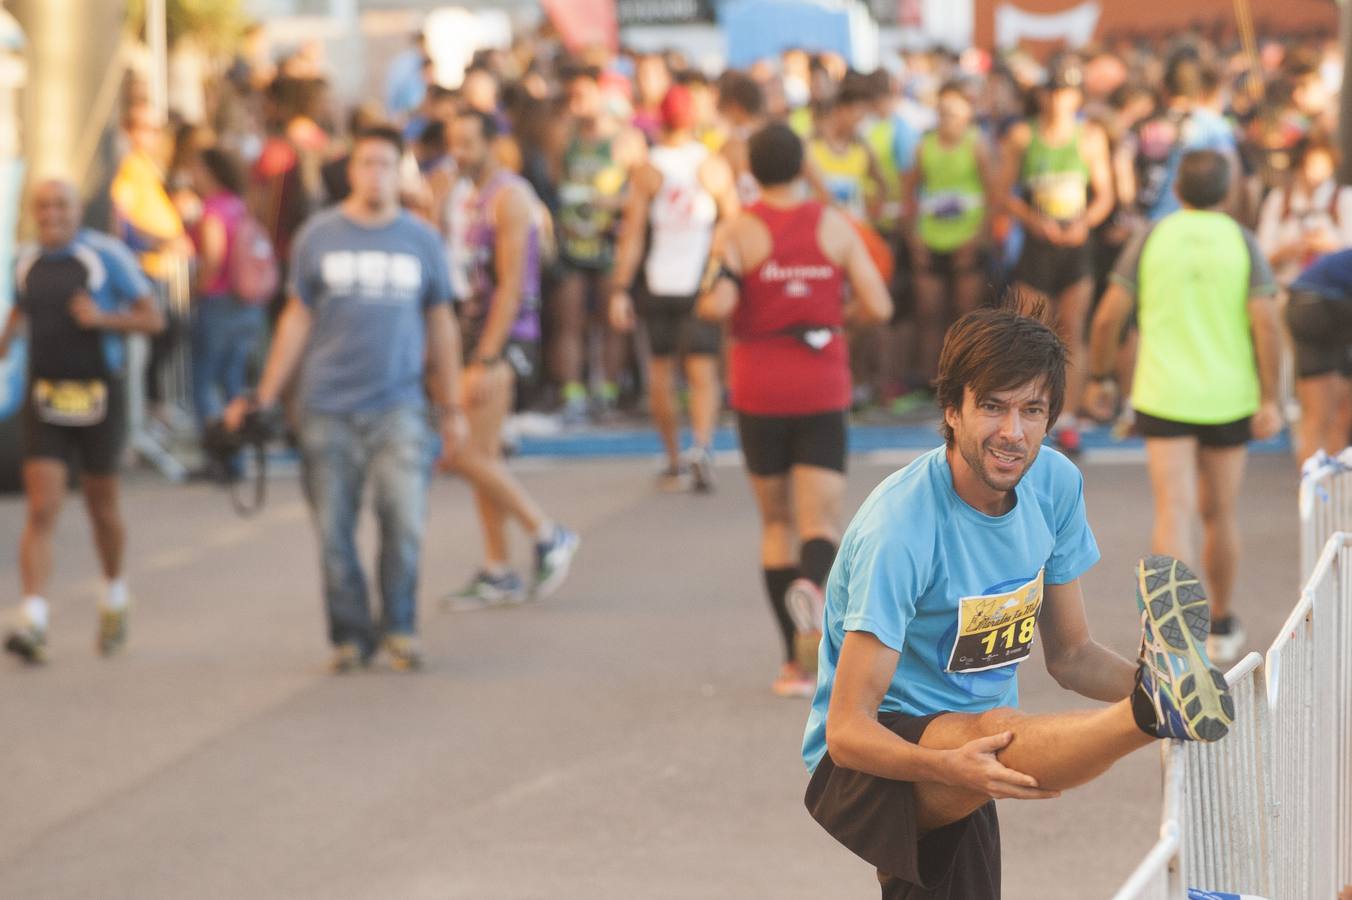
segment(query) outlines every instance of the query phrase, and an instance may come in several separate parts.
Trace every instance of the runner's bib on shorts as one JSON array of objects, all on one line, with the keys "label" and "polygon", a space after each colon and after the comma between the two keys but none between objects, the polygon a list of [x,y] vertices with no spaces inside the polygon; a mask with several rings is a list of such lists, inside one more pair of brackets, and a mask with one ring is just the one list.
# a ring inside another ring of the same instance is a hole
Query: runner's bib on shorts
[{"label": "runner's bib on shorts", "polygon": [[51,425],[67,427],[88,427],[102,423],[107,414],[108,400],[108,385],[101,379],[80,380],[76,379],[59,380],[36,378],[31,389],[34,408],[40,420]]},{"label": "runner's bib on shorts", "polygon": [[971,673],[1002,667],[1022,661],[1030,655],[1043,596],[1044,569],[1034,579],[1007,592],[959,598],[957,636],[945,670],[950,673]]}]

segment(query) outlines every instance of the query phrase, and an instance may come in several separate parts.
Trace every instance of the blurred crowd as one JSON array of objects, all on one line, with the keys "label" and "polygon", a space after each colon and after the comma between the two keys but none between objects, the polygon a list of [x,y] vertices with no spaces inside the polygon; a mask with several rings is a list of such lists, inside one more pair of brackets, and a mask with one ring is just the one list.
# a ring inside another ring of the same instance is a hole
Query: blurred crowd
[{"label": "blurred crowd", "polygon": [[[153,278],[168,280],[172,261],[187,264],[194,311],[159,338],[147,388],[152,403],[162,397],[163,366],[177,342],[191,341],[195,415],[207,423],[244,384],[283,299],[288,250],[309,215],[346,197],[349,136],[368,123],[393,122],[405,137],[401,200],[443,235],[456,291],[467,297],[472,266],[461,223],[465,198],[448,134],[458,113],[476,109],[498,122],[493,156],[530,182],[543,237],[539,337],[533,358],[519,368],[517,409],[554,413],[569,427],[644,411],[645,335],[616,328],[607,303],[628,182],[666,130],[678,127],[730,164],[743,204],[756,196],[747,161],[748,136],[767,122],[784,120],[808,142],[806,184],[867,228],[897,310],[891,323],[850,333],[855,414],[871,420],[935,414],[931,387],[943,332],[959,314],[998,295],[1016,276],[1029,233],[1045,238],[1038,223],[1016,209],[1038,178],[1029,161],[1049,155],[1020,127],[1057,107],[1073,118],[1088,161],[1105,145],[1104,166],[1088,165],[1089,204],[1104,211],[1086,235],[1062,235],[1088,258],[1094,288],[1068,329],[1082,333],[1116,258],[1132,232],[1176,208],[1170,184],[1181,152],[1202,147],[1224,151],[1239,169],[1225,209],[1254,231],[1284,286],[1319,256],[1352,246],[1351,195],[1337,183],[1336,117],[1343,62],[1336,42],[1325,36],[1270,38],[1246,49],[1238,39],[1203,35],[1113,40],[1041,61],[1026,53],[904,51],[872,73],[855,72],[840,55],[790,50],[743,70],[705,71],[680,52],[569,52],[545,37],[519,37],[510,49],[477,52],[455,86],[444,85],[420,35],[392,61],[385,78],[383,104],[341,107],[316,44],[274,60],[254,28],[237,56],[206,86],[203,121],[159,120],[132,90],[125,117],[127,154],[112,190],[119,227]],[[225,242],[200,225],[214,207],[230,222],[255,219],[270,239],[281,273],[274,297],[245,307],[197,302],[225,291]],[[1080,423],[1071,407],[1055,439],[1068,451],[1078,449]],[[1065,285],[1032,284],[1053,296]]]}]

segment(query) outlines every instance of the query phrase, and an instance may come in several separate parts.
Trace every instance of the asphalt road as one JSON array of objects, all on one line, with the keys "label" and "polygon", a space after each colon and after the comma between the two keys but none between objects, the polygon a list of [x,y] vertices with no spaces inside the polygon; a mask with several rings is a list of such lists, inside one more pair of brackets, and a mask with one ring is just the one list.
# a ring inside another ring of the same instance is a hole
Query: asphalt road
[{"label": "asphalt road", "polygon": [[[756,564],[756,515],[739,469],[723,467],[721,491],[709,498],[655,494],[649,461],[530,462],[519,466],[530,489],[585,538],[573,576],[557,597],[539,606],[466,614],[441,613],[436,599],[471,573],[480,547],[465,486],[445,479],[435,484],[421,595],[427,670],[414,676],[378,670],[342,679],[327,674],[314,541],[294,481],[280,481],[262,518],[238,521],[218,492],[134,477],[126,489],[134,615],[129,653],[106,662],[92,652],[98,579],[82,510],[73,498],[60,524],[50,667],[32,672],[0,661],[0,898],[473,898],[477,900],[683,898],[875,898],[873,872],[818,829],[800,804],[806,777],[798,753],[807,704],[770,695],[778,651]],[[1002,803],[1006,899],[1107,898],[1154,841],[1159,819],[1159,753],[1148,749],[1120,763],[1101,780],[1053,802]],[[1087,465],[1087,502],[1105,559],[1085,578],[1095,636],[1126,655],[1138,639],[1130,566],[1147,548],[1150,510],[1144,468],[1131,460]],[[1244,541],[1240,606],[1256,650],[1264,648],[1295,599],[1297,556],[1295,477],[1288,459],[1255,457],[1243,497]],[[1054,685],[1036,657],[1022,668],[1023,706],[1033,713],[1086,706]],[[0,581],[18,595],[14,556],[23,506],[0,499]],[[851,510],[892,467],[876,457],[857,460],[851,472]]]}]

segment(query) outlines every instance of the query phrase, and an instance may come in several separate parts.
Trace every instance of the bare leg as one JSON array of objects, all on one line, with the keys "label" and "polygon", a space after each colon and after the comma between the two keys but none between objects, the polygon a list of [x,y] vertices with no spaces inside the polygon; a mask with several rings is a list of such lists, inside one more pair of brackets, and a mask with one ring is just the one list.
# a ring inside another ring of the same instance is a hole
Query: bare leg
[{"label": "bare leg", "polygon": [[1175,438],[1147,438],[1146,443],[1148,468],[1154,500],[1154,522],[1151,544],[1152,553],[1170,555],[1194,566],[1197,559],[1194,548],[1193,527],[1198,508],[1197,491],[1197,440],[1191,437]]},{"label": "bare leg", "polygon": [[22,589],[26,596],[40,596],[44,593],[52,571],[52,535],[64,496],[67,473],[66,463],[53,459],[38,458],[25,461],[22,472],[27,502],[27,516],[19,547],[19,558]]},{"label": "bare leg", "polygon": [[[1156,741],[1136,727],[1129,700],[1123,700],[1101,710],[1028,716],[1014,709],[999,708],[980,714],[949,713],[934,719],[919,742],[922,747],[946,750],[956,749],[974,740],[1006,732],[1015,734],[1011,744],[996,755],[1001,764],[1034,777],[1043,790],[1064,791],[1084,784],[1105,773],[1117,760]],[[917,817],[920,830],[929,831],[957,821],[981,808],[989,800],[988,796],[944,785],[924,783],[916,785]]]},{"label": "bare leg", "polygon": [[[981,271],[975,268],[960,268],[954,279],[954,303],[956,316],[960,317],[980,307],[985,284],[985,278]],[[972,267],[975,265],[975,253],[973,253]]]},{"label": "bare leg", "polygon": [[765,568],[782,568],[797,565],[797,560],[791,508],[789,479],[786,475],[768,476],[749,475],[760,512],[762,523],[761,562]]},{"label": "bare leg", "polygon": [[685,369],[690,388],[690,412],[693,435],[696,445],[707,448],[711,446],[719,414],[721,390],[716,355],[691,354],[686,357]]},{"label": "bare leg", "polygon": [[679,463],[678,419],[675,404],[675,387],[674,383],[675,361],[672,356],[654,356],[649,360],[649,405],[654,424],[662,441],[670,467],[675,468]]},{"label": "bare leg", "polygon": [[587,318],[586,313],[586,275],[576,272],[569,272],[561,277],[553,298],[554,334],[552,345],[551,362],[554,376],[560,385],[579,383],[582,381]]},{"label": "bare leg", "polygon": [[81,483],[103,573],[106,579],[113,580],[121,576],[125,539],[125,528],[120,514],[118,498],[118,479],[116,475],[96,475],[84,474]]},{"label": "bare leg", "polygon": [[839,544],[842,500],[845,492],[846,480],[843,474],[832,470],[814,466],[797,465],[793,467],[792,474],[794,517],[796,521],[799,539],[804,542],[816,538],[826,539],[835,544]]},{"label": "bare leg", "polygon": [[1333,408],[1329,420],[1329,427],[1324,436],[1324,445],[1333,453],[1339,452],[1352,441],[1352,381],[1340,375],[1336,379],[1333,394]]},{"label": "bare leg", "polygon": [[[548,521],[546,515],[520,485],[502,460],[499,451],[501,426],[511,401],[513,376],[510,366],[500,364],[492,367],[485,374],[487,397],[485,401],[467,410],[471,439],[455,459],[455,469],[472,484],[479,504],[492,503],[504,513],[516,517],[533,537]],[[505,536],[491,539],[487,530],[493,526],[490,520],[481,520],[490,554],[494,539],[502,542],[502,555],[505,559]]]},{"label": "bare leg", "polygon": [[1298,462],[1302,463],[1320,449],[1336,454],[1347,445],[1349,436],[1347,430],[1348,380],[1335,372],[1296,380],[1296,395],[1302,411],[1296,438]]},{"label": "bare leg", "polygon": [[1092,280],[1084,278],[1064,290],[1057,299],[1056,312],[1056,330],[1070,351],[1064,408],[1070,415],[1078,415],[1087,375],[1087,347],[1086,322],[1092,299]]},{"label": "bare leg", "polygon": [[1241,539],[1236,508],[1246,461],[1246,447],[1241,446],[1228,448],[1199,448],[1199,504],[1203,528],[1203,548],[1202,561],[1213,622],[1229,614],[1238,564]]}]

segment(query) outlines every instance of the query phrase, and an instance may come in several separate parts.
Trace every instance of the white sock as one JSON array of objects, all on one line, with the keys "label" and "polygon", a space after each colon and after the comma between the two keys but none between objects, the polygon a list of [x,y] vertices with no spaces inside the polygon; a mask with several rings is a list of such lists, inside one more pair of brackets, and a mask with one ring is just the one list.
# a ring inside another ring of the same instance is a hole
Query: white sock
[{"label": "white sock", "polygon": [[127,585],[124,578],[119,577],[106,582],[105,608],[111,610],[123,610],[128,606],[129,596]]},{"label": "white sock", "polygon": [[539,543],[547,543],[551,542],[555,535],[556,527],[553,522],[546,522],[540,526],[536,533],[536,541]]},{"label": "white sock", "polygon": [[39,630],[45,631],[49,623],[49,609],[47,601],[42,597],[35,595],[25,597],[22,607],[22,614],[28,625]]}]

